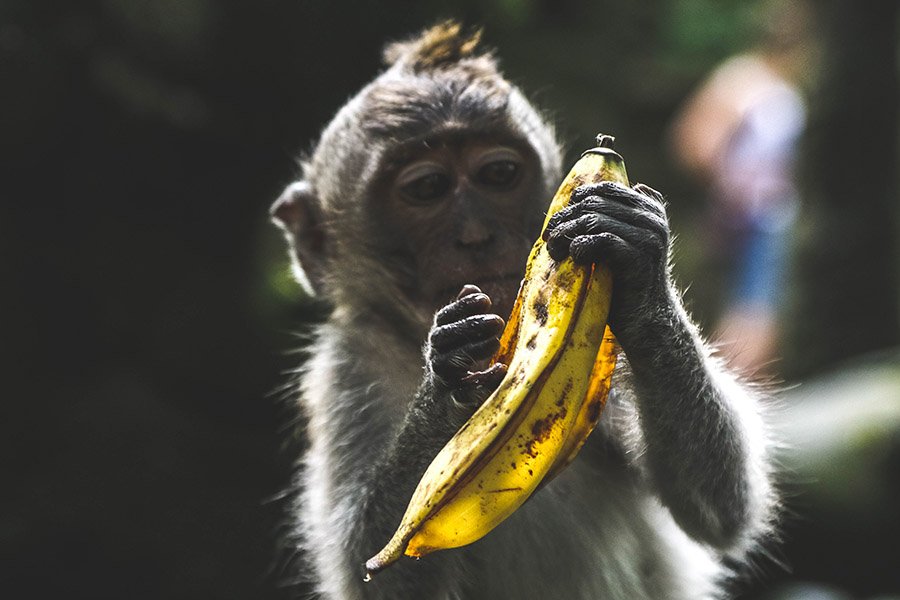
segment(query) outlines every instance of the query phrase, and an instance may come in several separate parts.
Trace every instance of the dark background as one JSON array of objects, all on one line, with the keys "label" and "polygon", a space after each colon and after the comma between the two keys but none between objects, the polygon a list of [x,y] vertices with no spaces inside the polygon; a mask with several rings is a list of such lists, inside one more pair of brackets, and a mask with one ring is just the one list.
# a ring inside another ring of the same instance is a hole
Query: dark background
[{"label": "dark background", "polygon": [[[349,2],[269,0],[91,0],[67,2],[0,0],[0,364],[4,382],[0,418],[0,594],[8,598],[287,598],[292,588],[277,539],[284,522],[282,499],[302,437],[292,426],[295,414],[282,389],[300,361],[298,333],[316,312],[290,280],[280,234],[268,223],[267,207],[296,173],[294,157],[309,147],[337,108],[379,70],[381,46],[449,16],[486,25],[486,41],[496,47],[507,74],[553,114],[572,152],[587,146],[598,130],[616,134],[632,173],[673,197],[673,226],[681,235],[679,278],[698,283],[688,295],[701,322],[717,311],[693,245],[703,194],[675,168],[662,143],[668,122],[684,97],[718,61],[746,46],[754,34],[756,2],[698,0],[591,2],[540,0]],[[826,49],[808,147],[807,188],[812,199],[795,285],[797,328],[781,366],[788,383],[831,371],[847,359],[897,345],[897,11],[894,3],[833,0],[816,5]],[[799,477],[784,551],[760,562],[765,586],[785,579],[822,580],[858,596],[900,591],[897,519],[879,518],[864,526],[815,511],[815,486]],[[899,498],[900,437],[895,434],[877,465],[887,494],[878,508]],[[835,291],[836,271],[848,282]]]}]

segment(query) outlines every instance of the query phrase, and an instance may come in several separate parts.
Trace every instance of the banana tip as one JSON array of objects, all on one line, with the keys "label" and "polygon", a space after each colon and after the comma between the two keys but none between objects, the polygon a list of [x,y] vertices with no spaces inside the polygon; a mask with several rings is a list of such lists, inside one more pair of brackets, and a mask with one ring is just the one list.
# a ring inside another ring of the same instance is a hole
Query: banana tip
[{"label": "banana tip", "polygon": [[366,560],[365,567],[366,572],[363,581],[366,582],[370,582],[375,575],[391,564],[392,561],[386,561],[380,560],[378,556]]}]

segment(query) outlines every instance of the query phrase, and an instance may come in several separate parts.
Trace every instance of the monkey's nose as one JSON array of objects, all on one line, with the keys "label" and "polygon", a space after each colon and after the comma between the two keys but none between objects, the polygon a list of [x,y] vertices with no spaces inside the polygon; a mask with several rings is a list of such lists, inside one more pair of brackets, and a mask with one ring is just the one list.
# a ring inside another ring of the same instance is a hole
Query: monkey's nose
[{"label": "monkey's nose", "polygon": [[456,244],[460,249],[475,250],[487,248],[492,245],[496,238],[492,228],[485,223],[478,220],[470,219],[463,224],[457,236]]}]

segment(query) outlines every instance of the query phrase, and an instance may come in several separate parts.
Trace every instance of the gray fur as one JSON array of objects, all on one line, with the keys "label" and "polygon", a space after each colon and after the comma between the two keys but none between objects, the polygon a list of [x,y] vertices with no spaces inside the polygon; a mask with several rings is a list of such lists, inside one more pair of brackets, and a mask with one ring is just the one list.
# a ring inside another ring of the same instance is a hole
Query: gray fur
[{"label": "gray fur", "polygon": [[741,561],[770,530],[776,498],[770,483],[768,448],[758,393],[744,386],[718,363],[687,316],[667,270],[668,230],[660,204],[662,266],[652,265],[622,283],[635,289],[621,302],[619,338],[625,350],[602,421],[575,462],[487,537],[467,547],[433,554],[419,561],[403,560],[365,584],[363,563],[389,539],[423,470],[471,411],[453,401],[450,390],[428,370],[421,353],[433,315],[403,297],[391,262],[365,248],[377,246],[377,236],[363,211],[392,152],[436,130],[457,130],[462,136],[496,135],[525,140],[540,163],[547,190],[554,188],[560,173],[559,149],[551,129],[521,94],[501,77],[491,56],[475,53],[458,39],[448,53],[411,60],[404,52],[425,52],[415,39],[388,52],[394,64],[344,107],[325,131],[312,158],[304,163],[304,187],[322,223],[283,223],[300,268],[310,269],[302,235],[314,225],[340,235],[316,260],[321,282],[314,286],[335,308],[326,322],[319,327],[301,378],[300,396],[310,442],[301,470],[296,533],[316,591],[327,599],[509,599],[548,598],[622,600],[720,598],[727,575],[722,559]]}]

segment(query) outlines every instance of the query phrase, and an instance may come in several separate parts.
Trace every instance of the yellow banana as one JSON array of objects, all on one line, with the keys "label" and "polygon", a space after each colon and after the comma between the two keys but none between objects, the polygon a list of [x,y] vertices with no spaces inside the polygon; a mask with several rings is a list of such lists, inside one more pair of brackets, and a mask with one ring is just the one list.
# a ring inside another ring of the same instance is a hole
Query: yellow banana
[{"label": "yellow banana", "polygon": [[[420,557],[433,551],[463,546],[481,538],[511,514],[541,485],[568,465],[581,448],[600,416],[615,363],[615,340],[606,326],[612,287],[610,271],[602,265],[578,266],[569,257],[558,263],[549,256],[542,238],[538,238],[530,254],[523,280],[494,362],[504,362],[509,368],[502,383],[436,456],[417,486],[397,531],[384,548],[366,563],[367,579],[403,556]],[[598,147],[585,152],[561,184],[548,209],[544,229],[550,217],[569,203],[572,191],[580,185],[607,180],[628,184],[623,159],[611,149],[612,137],[598,135]]]}]

